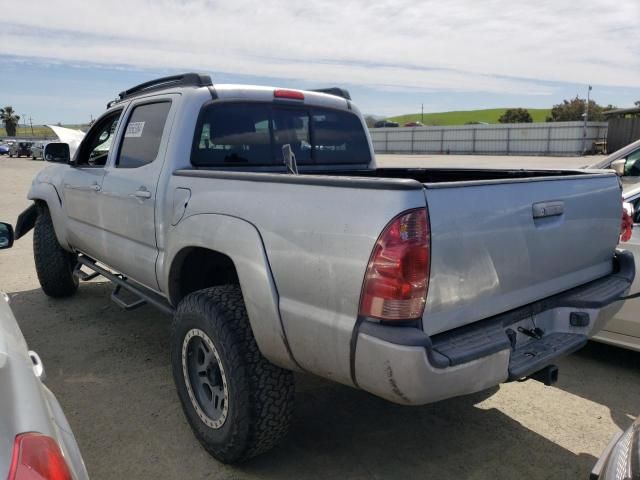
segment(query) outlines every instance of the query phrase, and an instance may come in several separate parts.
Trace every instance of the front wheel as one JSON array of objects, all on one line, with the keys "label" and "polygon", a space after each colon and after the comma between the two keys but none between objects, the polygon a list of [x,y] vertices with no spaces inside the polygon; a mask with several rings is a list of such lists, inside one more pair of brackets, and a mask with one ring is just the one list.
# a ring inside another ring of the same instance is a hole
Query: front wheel
[{"label": "front wheel", "polygon": [[260,353],[252,333],[240,288],[235,285],[225,285],[197,291],[184,298],[178,306],[172,327],[171,342],[171,357],[174,380],[185,415],[199,441],[212,456],[225,463],[238,463],[273,448],[288,431],[294,403],[294,382],[292,372],[273,365]]},{"label": "front wheel", "polygon": [[77,262],[77,255],[62,248],[57,239],[49,210],[43,205],[39,210],[38,216],[34,228],[33,244],[35,265],[40,285],[47,296],[58,298],[72,296],[78,288],[78,278],[72,274]]}]

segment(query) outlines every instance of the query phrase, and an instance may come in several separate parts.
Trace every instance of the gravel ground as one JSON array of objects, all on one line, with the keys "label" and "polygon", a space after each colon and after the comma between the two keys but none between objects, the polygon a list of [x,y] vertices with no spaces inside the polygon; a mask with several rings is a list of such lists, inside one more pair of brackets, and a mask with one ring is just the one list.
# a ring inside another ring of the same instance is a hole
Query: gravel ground
[{"label": "gravel ground", "polygon": [[[172,383],[168,350],[169,320],[148,306],[132,312],[124,312],[109,301],[110,284],[97,281],[82,285],[74,299],[53,301],[40,291],[33,264],[30,234],[8,251],[0,252],[0,287],[11,295],[12,306],[30,347],[42,355],[50,387],[59,399],[74,430],[92,479],[136,478],[145,479],[211,478],[215,479],[294,478],[298,479],[469,478],[585,479],[601,451],[616,432],[629,426],[634,416],[640,415],[640,354],[594,343],[560,363],[560,381],[554,388],[533,381],[505,384],[491,391],[420,407],[399,407],[359,391],[303,375],[297,377],[298,391],[293,429],[280,448],[237,468],[225,467],[209,457],[194,438],[184,418]],[[0,157],[0,219],[13,222],[28,203],[26,196],[33,175],[43,166],[42,162]],[[418,159],[383,156],[381,163],[405,164]],[[487,158],[463,157],[467,161],[486,164]],[[454,160],[427,157],[441,164]],[[545,160],[550,167],[564,159]]]}]

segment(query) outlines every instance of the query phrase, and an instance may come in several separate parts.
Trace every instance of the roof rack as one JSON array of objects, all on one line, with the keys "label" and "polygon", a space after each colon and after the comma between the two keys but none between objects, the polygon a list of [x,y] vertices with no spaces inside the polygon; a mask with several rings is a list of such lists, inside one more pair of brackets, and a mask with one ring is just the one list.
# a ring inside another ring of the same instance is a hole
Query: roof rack
[{"label": "roof rack", "polygon": [[345,89],[337,87],[332,87],[328,88],[316,89],[309,90],[313,92],[323,93],[343,98],[347,100],[351,100],[350,93]]},{"label": "roof rack", "polygon": [[107,108],[109,108],[116,103],[125,99],[142,93],[174,87],[192,86],[197,87],[212,86],[213,84],[210,76],[196,73],[186,73],[171,76],[163,77],[139,84],[119,93],[116,99],[108,103]]}]

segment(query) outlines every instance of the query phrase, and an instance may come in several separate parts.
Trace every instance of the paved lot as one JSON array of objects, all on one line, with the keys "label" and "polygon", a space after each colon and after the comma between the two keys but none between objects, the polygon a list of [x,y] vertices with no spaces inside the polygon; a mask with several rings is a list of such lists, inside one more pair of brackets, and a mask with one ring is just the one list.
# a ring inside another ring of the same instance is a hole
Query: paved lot
[{"label": "paved lot", "polygon": [[[560,382],[553,388],[532,381],[503,385],[491,392],[413,408],[392,405],[362,392],[306,376],[297,376],[298,391],[293,429],[281,447],[236,469],[224,466],[211,459],[194,439],[184,419],[171,379],[168,349],[169,320],[149,307],[125,313],[109,301],[110,285],[96,281],[82,286],[75,298],[59,301],[49,299],[40,291],[32,261],[31,235],[17,242],[13,250],[0,252],[0,288],[10,293],[13,307],[30,347],[39,352],[45,364],[50,388],[56,393],[74,429],[92,478],[180,479],[184,478],[243,479],[384,479],[388,478],[489,479],[503,478],[586,479],[596,458],[614,433],[630,425],[632,418],[640,414],[640,355],[595,343],[560,363]],[[44,166],[41,162],[0,157],[0,219],[15,222],[18,213],[29,204],[25,196],[34,173]],[[405,164],[418,159],[385,158],[383,163]],[[463,161],[486,165],[487,158],[463,157]],[[424,161],[452,162],[451,158],[426,157]],[[542,161],[561,166],[563,158]]]}]

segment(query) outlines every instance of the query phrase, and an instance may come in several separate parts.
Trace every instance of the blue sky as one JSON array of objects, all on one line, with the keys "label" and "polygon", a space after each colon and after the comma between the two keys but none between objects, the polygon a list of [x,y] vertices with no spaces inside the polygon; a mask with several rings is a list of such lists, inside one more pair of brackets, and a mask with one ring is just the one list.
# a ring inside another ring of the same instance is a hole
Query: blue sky
[{"label": "blue sky", "polygon": [[34,124],[85,122],[101,113],[107,102],[123,89],[152,78],[181,71],[197,71],[211,74],[215,82],[264,84],[304,88],[339,85],[347,87],[363,112],[387,116],[418,111],[423,103],[427,112],[515,106],[544,108],[576,95],[585,96],[588,82],[594,86],[592,97],[600,103],[630,106],[640,98],[640,31],[640,3],[636,0],[585,0],[577,4],[573,1],[485,0],[412,1],[406,0],[320,0],[301,4],[283,0],[188,0],[176,1],[114,0],[107,2],[49,0],[26,2],[0,22],[0,105],[11,105],[21,114],[32,117]]}]

